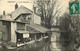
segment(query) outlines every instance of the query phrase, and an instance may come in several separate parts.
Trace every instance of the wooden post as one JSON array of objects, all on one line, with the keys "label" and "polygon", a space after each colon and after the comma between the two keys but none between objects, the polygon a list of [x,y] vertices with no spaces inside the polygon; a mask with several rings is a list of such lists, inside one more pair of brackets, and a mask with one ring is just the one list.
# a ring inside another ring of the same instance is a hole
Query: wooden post
[{"label": "wooden post", "polygon": [[36,47],[36,34],[34,34],[35,36],[34,35],[35,39],[35,49]]},{"label": "wooden post", "polygon": [[35,35],[35,42],[36,40],[36,33]]}]

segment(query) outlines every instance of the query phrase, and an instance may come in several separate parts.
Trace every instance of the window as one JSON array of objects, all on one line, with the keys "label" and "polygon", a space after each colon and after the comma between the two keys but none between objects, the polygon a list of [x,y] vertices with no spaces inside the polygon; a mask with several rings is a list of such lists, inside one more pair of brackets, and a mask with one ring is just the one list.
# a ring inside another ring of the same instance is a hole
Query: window
[{"label": "window", "polygon": [[26,20],[26,15],[23,15],[23,19]]},{"label": "window", "polygon": [[23,23],[17,23],[17,30],[25,30],[25,24]]}]

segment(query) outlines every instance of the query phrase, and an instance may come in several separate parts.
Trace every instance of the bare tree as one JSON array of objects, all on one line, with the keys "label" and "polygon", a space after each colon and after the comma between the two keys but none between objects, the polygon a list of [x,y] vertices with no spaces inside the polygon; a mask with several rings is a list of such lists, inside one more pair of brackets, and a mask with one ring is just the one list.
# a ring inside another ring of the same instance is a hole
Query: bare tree
[{"label": "bare tree", "polygon": [[46,26],[47,28],[51,28],[51,25],[52,27],[54,17],[58,17],[60,13],[61,9],[60,11],[61,8],[60,3],[59,5],[58,0],[38,0],[36,1],[37,5],[37,9],[38,8],[37,12],[40,12],[37,14],[41,16],[42,25]]}]

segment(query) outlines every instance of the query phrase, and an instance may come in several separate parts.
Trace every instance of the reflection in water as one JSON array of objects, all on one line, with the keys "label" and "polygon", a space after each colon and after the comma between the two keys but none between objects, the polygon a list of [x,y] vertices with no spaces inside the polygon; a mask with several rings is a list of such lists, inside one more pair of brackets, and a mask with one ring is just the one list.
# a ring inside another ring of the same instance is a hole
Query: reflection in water
[{"label": "reflection in water", "polygon": [[39,50],[42,51],[62,51],[62,48],[61,48],[59,43],[53,42],[51,44],[47,44],[46,46]]},{"label": "reflection in water", "polygon": [[[65,45],[68,44],[68,41],[60,41],[62,40],[58,37],[61,37],[57,34],[58,35],[52,35],[51,39],[51,43],[47,42],[49,41],[42,40],[44,41],[38,41],[40,42],[36,41],[36,42],[32,44],[28,44],[18,48],[14,50],[7,50],[7,49],[3,51],[73,51],[68,49],[71,47],[68,48],[67,46],[69,45]],[[65,42],[66,42],[67,43],[65,43]]]},{"label": "reflection in water", "polygon": [[57,51],[61,51],[61,48],[59,43],[57,42],[52,42],[50,45],[51,51],[54,51],[52,50]]},{"label": "reflection in water", "polygon": [[[29,45],[26,45],[18,48],[14,50],[10,50],[6,49],[4,51],[70,51],[68,50],[67,49],[66,47],[62,46],[62,44],[61,43],[56,41],[57,42],[50,42],[52,43],[44,42],[37,42],[33,44]],[[66,48],[66,50],[64,49]]]},{"label": "reflection in water", "polygon": [[38,51],[72,51],[70,50],[66,47],[65,47],[59,42],[51,42],[50,44],[46,44],[46,46],[45,46]]},{"label": "reflection in water", "polygon": [[60,39],[60,35],[59,33],[54,32],[51,37],[51,43],[49,45],[49,43],[44,47],[41,49],[39,50],[42,51],[72,51],[71,49],[71,45],[70,47],[69,44],[70,46],[69,41],[63,40],[65,39],[61,37],[63,39]]}]

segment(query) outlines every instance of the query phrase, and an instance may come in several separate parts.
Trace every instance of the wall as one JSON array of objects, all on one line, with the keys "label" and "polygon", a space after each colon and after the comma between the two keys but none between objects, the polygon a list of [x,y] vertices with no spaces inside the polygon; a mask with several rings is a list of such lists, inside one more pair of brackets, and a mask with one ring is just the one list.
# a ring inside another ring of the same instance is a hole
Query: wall
[{"label": "wall", "polygon": [[11,23],[11,42],[16,43],[17,39],[15,38],[17,38],[15,30],[17,29],[16,25],[17,27],[16,23],[12,22]]},{"label": "wall", "polygon": [[60,37],[60,32],[59,28],[51,28],[52,33],[51,37],[51,41],[59,41]]},{"label": "wall", "polygon": [[37,15],[34,14],[34,23],[41,25],[41,17]]},{"label": "wall", "polygon": [[58,32],[52,32],[51,41],[59,41],[60,37],[60,33]]},{"label": "wall", "polygon": [[33,24],[34,22],[34,14],[33,12],[31,16],[31,20],[30,24]]},{"label": "wall", "polygon": [[17,30],[25,30],[25,24],[23,23],[17,23]]},{"label": "wall", "polygon": [[2,25],[2,21],[0,21],[0,28]]},{"label": "wall", "polygon": [[11,39],[11,22],[9,21],[2,21],[3,23],[3,40],[6,41],[10,41]]},{"label": "wall", "polygon": [[0,42],[2,39],[2,21],[0,21]]},{"label": "wall", "polygon": [[2,36],[3,40],[4,41],[8,41],[8,39],[9,35],[8,37],[6,26],[3,26],[3,34],[2,32],[3,36],[2,34],[3,38]]},{"label": "wall", "polygon": [[0,42],[2,39],[2,32],[0,32]]}]

